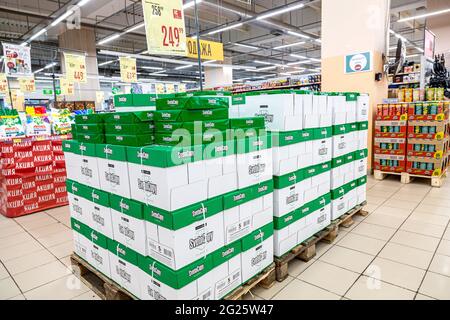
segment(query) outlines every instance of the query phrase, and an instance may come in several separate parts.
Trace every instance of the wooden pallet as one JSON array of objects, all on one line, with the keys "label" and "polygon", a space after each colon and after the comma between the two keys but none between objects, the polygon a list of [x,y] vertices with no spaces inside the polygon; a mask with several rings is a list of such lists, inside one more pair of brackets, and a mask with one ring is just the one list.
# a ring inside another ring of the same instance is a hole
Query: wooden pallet
[{"label": "wooden pallet", "polygon": [[240,300],[248,293],[254,288],[258,285],[266,289],[270,288],[274,285],[275,281],[275,263],[272,263],[269,267],[265,268],[261,273],[251,279],[247,282],[236,289],[225,297],[224,296],[224,300]]},{"label": "wooden pallet", "polygon": [[367,216],[368,212],[364,211],[363,208],[368,202],[365,202],[357,206],[339,218],[331,222],[330,226],[319,232],[304,242],[292,249],[290,252],[279,258],[275,257],[275,266],[276,280],[280,282],[284,281],[289,276],[288,267],[289,263],[295,259],[299,259],[305,262],[310,261],[316,254],[316,244],[321,241],[331,243],[335,241],[339,233],[339,227],[348,228],[354,224],[353,217],[358,214],[362,216]]},{"label": "wooden pallet", "polygon": [[374,170],[374,176],[376,180],[383,180],[389,175],[397,175],[401,177],[401,183],[406,184],[407,184],[411,183],[414,178],[421,178],[430,179],[431,181],[431,186],[439,188],[443,186],[444,180],[447,176],[447,169],[439,176],[429,176],[410,174],[406,172],[400,173],[390,172],[386,172],[378,170]]},{"label": "wooden pallet", "polygon": [[82,282],[99,296],[103,300],[137,300],[134,296],[126,290],[117,285],[117,284],[94,268],[76,254],[71,254],[71,260],[72,268],[75,274]]}]

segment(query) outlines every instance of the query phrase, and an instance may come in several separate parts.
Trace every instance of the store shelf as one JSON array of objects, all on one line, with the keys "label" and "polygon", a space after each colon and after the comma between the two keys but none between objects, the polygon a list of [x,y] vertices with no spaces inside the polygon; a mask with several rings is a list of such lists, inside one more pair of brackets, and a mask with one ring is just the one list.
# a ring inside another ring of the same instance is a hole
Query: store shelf
[{"label": "store shelf", "polygon": [[391,83],[390,82],[389,87],[397,86],[408,85],[416,85],[420,84],[420,81],[415,81],[413,82],[405,82],[395,83]]},{"label": "store shelf", "polygon": [[[417,71],[417,72],[401,73],[396,74],[395,76],[399,76],[414,74],[420,74],[420,71]],[[388,76],[392,76],[392,77],[395,75],[391,74],[388,74]]]},{"label": "store shelf", "polygon": [[314,82],[316,83],[303,84],[291,85],[283,86],[279,86],[264,88],[253,89],[243,90],[233,90],[232,93],[242,93],[256,91],[272,90],[285,89],[298,88],[311,86],[315,85],[319,85],[322,83],[320,82]]}]

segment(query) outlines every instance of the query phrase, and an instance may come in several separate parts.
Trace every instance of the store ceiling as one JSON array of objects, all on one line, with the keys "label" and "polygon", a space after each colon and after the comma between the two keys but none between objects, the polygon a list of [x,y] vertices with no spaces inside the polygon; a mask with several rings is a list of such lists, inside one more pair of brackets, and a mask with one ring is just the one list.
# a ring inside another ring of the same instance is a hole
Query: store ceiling
[{"label": "store ceiling", "polygon": [[[319,72],[321,51],[320,39],[321,27],[321,0],[203,0],[198,4],[201,36],[205,39],[223,42],[227,59],[234,65],[241,65],[265,68],[279,65],[276,69],[257,72],[242,70],[234,70],[234,79],[246,78],[251,79],[275,77],[286,72],[300,73],[304,67],[303,74]],[[4,41],[21,43],[57,18],[80,0],[7,0],[0,3],[0,38]],[[141,0],[91,0],[81,10],[81,22],[83,26],[95,28],[97,42],[142,23],[143,19]],[[391,0],[392,29],[409,40],[409,54],[420,53],[414,48],[423,46],[423,31],[425,20],[408,23],[396,23],[399,18],[416,14],[427,7],[427,1],[407,0]],[[33,65],[36,70],[59,59],[58,49],[58,34],[64,31],[64,24],[59,24],[32,42]],[[144,28],[140,28],[114,40],[98,46],[99,50],[117,51],[138,54],[146,50]],[[138,62],[138,67],[146,66],[161,67],[168,71],[169,76],[160,80],[197,79],[198,75],[194,67],[181,70],[174,70],[179,64],[143,60]],[[253,19],[270,9],[304,2],[303,8],[262,20]],[[188,34],[195,35],[194,11],[192,7],[185,10],[186,29]],[[118,75],[118,63],[112,63],[98,67],[102,76]],[[241,21],[243,26],[226,31],[209,35],[210,32]],[[286,66],[287,64],[307,60],[290,54],[298,55],[314,59],[300,65]],[[112,60],[111,56],[98,54],[98,64]],[[140,77],[145,77],[152,71],[141,69]],[[292,32],[308,35],[309,39],[293,34]],[[397,41],[392,34],[391,44]],[[167,57],[174,59],[185,59],[173,57]],[[193,0],[183,0],[187,3]]]}]

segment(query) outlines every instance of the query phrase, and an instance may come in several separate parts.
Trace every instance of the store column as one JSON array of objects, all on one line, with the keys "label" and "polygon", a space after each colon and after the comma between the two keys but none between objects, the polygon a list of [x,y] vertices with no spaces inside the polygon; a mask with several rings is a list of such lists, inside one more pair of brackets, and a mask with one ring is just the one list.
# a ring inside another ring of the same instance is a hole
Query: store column
[{"label": "store column", "polygon": [[[78,54],[86,54],[87,83],[83,84],[75,84],[75,95],[72,97],[67,97],[67,99],[78,101],[96,101],[96,92],[100,90],[100,85],[98,77],[98,70],[96,50],[96,42],[94,29],[88,28],[82,28],[80,29],[68,29],[64,32],[60,34],[58,38],[59,42],[59,46],[63,52],[61,53],[62,69],[63,73],[65,73],[64,52]],[[97,108],[100,107],[96,102]]]},{"label": "store column", "polygon": [[[382,56],[388,46],[389,12],[389,0],[342,0],[338,1],[332,0],[322,0],[322,91],[343,92],[348,91],[366,93],[370,94],[371,115],[373,115],[377,103],[381,103],[388,95],[388,83],[385,74],[380,82],[375,80],[375,74],[383,72],[383,65]],[[346,56],[367,52],[371,53],[373,67],[368,71],[347,73],[345,66]],[[372,135],[373,121],[369,121],[369,159],[372,159]],[[374,119],[370,115],[368,119]]]},{"label": "store column", "polygon": [[[204,69],[205,83],[204,88],[211,88],[229,86],[233,85],[233,69],[230,67],[210,67],[206,64]],[[225,58],[224,64],[229,65],[232,63],[231,58]]]}]

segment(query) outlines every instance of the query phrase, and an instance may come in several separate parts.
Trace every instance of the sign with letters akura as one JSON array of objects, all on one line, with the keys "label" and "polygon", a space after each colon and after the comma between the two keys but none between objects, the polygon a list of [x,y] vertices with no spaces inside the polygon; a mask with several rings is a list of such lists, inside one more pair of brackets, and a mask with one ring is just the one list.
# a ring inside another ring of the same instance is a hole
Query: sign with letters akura
[{"label": "sign with letters akura", "polygon": [[[204,40],[200,40],[200,49],[201,59],[206,60],[212,60],[223,61],[224,59],[223,48],[223,44],[218,42],[208,41]],[[198,58],[197,47],[197,38],[186,38],[187,43],[186,44],[187,57],[194,58]]]},{"label": "sign with letters akura", "polygon": [[373,57],[372,52],[364,52],[362,53],[353,54],[347,55],[345,57],[345,73],[348,74],[364,72],[372,71],[373,67]]}]

